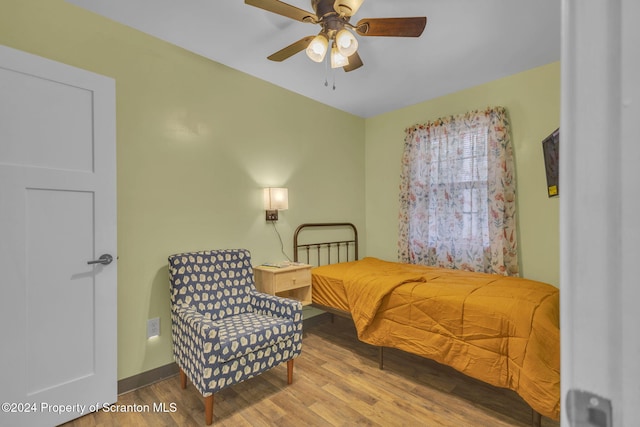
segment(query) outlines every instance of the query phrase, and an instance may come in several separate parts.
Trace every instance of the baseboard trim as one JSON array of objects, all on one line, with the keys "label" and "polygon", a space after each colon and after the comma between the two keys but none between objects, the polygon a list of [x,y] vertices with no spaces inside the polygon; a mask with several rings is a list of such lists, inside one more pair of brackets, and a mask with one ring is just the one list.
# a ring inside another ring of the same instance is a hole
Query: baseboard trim
[{"label": "baseboard trim", "polygon": [[[118,395],[124,394],[174,376],[179,374],[179,368],[175,362],[147,371],[141,373],[118,381]],[[330,317],[329,313],[322,313],[324,314],[317,315],[303,321],[303,330],[325,321]]]},{"label": "baseboard trim", "polygon": [[118,395],[123,394],[150,385],[154,383],[176,375],[179,373],[179,369],[175,362],[147,371],[141,373],[118,381]]},{"label": "baseboard trim", "polygon": [[331,317],[331,314],[326,312],[321,313],[323,314],[318,314],[312,317],[303,320],[303,331],[318,324],[323,323],[327,321],[330,321]]}]

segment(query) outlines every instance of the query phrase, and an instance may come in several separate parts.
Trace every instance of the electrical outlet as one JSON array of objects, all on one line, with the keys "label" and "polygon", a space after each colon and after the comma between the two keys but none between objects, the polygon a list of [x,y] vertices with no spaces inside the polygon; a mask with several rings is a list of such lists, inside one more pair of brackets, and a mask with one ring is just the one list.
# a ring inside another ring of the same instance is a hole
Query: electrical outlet
[{"label": "electrical outlet", "polygon": [[161,318],[157,317],[156,318],[148,319],[147,324],[147,338],[151,338],[160,335],[160,319]]}]

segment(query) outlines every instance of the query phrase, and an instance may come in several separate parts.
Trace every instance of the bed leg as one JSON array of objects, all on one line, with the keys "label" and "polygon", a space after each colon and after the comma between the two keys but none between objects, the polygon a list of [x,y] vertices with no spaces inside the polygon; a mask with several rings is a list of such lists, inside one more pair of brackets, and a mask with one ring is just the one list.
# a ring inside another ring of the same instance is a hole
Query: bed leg
[{"label": "bed leg", "polygon": [[379,352],[379,369],[381,370],[385,369],[383,367],[383,348],[381,345],[379,348],[378,346]]},{"label": "bed leg", "polygon": [[532,409],[532,427],[541,427],[541,414],[536,411]]}]

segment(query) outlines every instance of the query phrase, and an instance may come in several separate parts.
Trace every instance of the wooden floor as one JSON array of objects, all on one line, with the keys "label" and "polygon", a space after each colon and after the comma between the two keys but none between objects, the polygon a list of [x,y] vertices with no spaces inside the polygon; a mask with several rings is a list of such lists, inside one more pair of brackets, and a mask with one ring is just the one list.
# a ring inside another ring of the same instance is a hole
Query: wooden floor
[{"label": "wooden floor", "polygon": [[[495,388],[467,377],[437,363],[396,350],[385,349],[385,370],[378,370],[377,349],[358,341],[351,321],[336,317],[334,323],[326,321],[306,328],[302,355],[295,360],[294,383],[288,387],[286,383],[286,364],[216,394],[214,408],[214,426],[245,426],[449,426],[456,427],[473,426],[531,426],[531,410],[521,398],[509,390]],[[117,405],[137,405],[140,412],[118,413],[97,412],[68,423],[64,427],[99,426],[205,426],[203,399],[190,383],[186,390],[181,390],[177,376],[120,396]],[[542,427],[560,426],[558,422],[543,417]],[[166,412],[160,411],[163,404]]]}]

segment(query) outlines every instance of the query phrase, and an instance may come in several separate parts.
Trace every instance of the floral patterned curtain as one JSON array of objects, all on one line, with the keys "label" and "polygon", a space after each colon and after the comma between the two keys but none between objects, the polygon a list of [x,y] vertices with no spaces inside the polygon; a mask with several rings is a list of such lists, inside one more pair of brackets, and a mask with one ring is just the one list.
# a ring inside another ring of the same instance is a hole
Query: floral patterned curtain
[{"label": "floral patterned curtain", "polygon": [[403,262],[515,276],[518,272],[516,221],[516,187],[513,154],[506,110],[502,106],[440,119],[406,129],[405,145],[402,161],[400,193],[399,260]]}]

